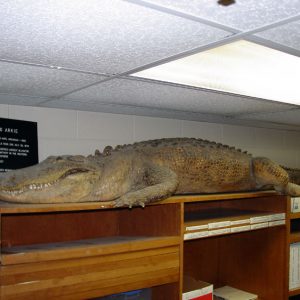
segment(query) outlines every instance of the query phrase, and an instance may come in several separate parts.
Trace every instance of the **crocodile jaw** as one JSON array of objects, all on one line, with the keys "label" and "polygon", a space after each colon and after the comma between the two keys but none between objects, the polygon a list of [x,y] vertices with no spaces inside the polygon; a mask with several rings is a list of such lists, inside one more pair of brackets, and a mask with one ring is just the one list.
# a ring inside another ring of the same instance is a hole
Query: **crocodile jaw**
[{"label": "crocodile jaw", "polygon": [[85,173],[81,174],[73,175],[66,178],[59,179],[49,182],[40,183],[41,181],[36,182],[34,181],[28,185],[19,185],[12,188],[4,185],[0,187],[0,199],[11,202],[24,203],[52,203],[75,202],[80,202],[80,198],[90,198],[92,190],[93,175],[89,176]]},{"label": "crocodile jaw", "polygon": [[[6,173],[0,174],[0,199],[11,202],[30,203],[50,203],[75,202],[79,202],[82,197],[88,198],[92,195],[93,191],[92,187],[99,173],[96,169],[78,160],[76,161],[71,157],[64,157],[58,160],[55,156],[47,159],[43,162],[37,165],[22,169],[11,171]],[[84,158],[79,158],[83,160]]]}]

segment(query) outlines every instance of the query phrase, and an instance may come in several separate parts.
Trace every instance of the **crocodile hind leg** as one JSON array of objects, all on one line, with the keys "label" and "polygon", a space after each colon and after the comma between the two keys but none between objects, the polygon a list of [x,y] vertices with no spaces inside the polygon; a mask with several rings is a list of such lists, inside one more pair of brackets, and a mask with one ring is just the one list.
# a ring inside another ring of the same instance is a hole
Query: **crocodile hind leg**
[{"label": "crocodile hind leg", "polygon": [[300,186],[289,182],[289,176],[287,172],[281,167],[267,158],[258,157],[253,159],[253,173],[257,184],[257,188],[261,188],[267,186],[273,186],[275,190],[291,196],[300,196]]},{"label": "crocodile hind leg", "polygon": [[154,165],[147,168],[148,172],[144,175],[143,182],[147,183],[139,190],[129,192],[119,198],[115,200],[115,207],[123,207],[125,206],[130,207],[139,205],[143,207],[145,206],[145,204],[166,198],[174,193],[177,187],[178,183],[178,179],[176,173],[171,170],[170,169]]}]

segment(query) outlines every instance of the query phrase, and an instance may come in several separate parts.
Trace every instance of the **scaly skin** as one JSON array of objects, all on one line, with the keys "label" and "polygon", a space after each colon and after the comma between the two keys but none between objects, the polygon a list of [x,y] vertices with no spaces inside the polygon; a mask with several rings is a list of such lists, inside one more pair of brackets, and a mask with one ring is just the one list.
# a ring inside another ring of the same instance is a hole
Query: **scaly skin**
[{"label": "scaly skin", "polygon": [[126,206],[143,205],[147,203],[163,199],[174,194],[201,193],[216,193],[258,190],[270,187],[293,196],[300,195],[300,186],[290,183],[288,173],[278,165],[266,158],[254,158],[245,152],[216,143],[198,139],[182,138],[173,138],[141,142],[130,145],[118,146],[114,149],[108,146],[104,150],[102,154],[98,151],[94,156],[64,156],[50,157],[41,163],[31,167],[9,172],[1,176],[0,187],[0,199],[11,202],[30,203],[60,203],[64,202],[113,201],[115,206]]},{"label": "scaly skin", "polygon": [[294,183],[295,184],[300,185],[300,169],[295,169],[284,167],[283,167],[288,174],[289,174],[290,182]]}]

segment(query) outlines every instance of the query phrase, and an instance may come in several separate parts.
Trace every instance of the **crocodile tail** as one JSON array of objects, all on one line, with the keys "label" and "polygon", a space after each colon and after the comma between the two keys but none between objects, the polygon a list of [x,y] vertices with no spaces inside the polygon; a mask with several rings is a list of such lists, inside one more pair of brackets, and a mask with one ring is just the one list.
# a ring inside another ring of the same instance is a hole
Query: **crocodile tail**
[{"label": "crocodile tail", "polygon": [[292,183],[288,183],[288,185],[286,187],[285,191],[288,195],[296,197],[299,197],[300,195],[300,186],[296,184]]},{"label": "crocodile tail", "polygon": [[300,185],[291,182],[289,177],[289,173],[283,168],[267,158],[259,157],[253,159],[253,170],[256,181],[259,188],[270,185],[274,187],[274,189],[278,191],[286,194],[292,196],[300,196]]},{"label": "crocodile tail", "polygon": [[289,181],[292,183],[300,185],[300,169],[294,168],[289,168],[284,166],[280,166],[288,173],[289,177]]},{"label": "crocodile tail", "polygon": [[271,185],[281,187],[283,187],[287,185],[289,181],[289,177],[287,172],[277,164],[269,159],[264,157],[257,157],[252,160],[253,164],[253,170],[257,184],[260,186]]}]

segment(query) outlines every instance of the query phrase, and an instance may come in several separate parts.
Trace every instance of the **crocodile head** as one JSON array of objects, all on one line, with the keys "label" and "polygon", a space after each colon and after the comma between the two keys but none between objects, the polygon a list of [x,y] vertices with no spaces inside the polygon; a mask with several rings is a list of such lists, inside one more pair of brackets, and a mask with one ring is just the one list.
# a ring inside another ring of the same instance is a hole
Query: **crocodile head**
[{"label": "crocodile head", "polygon": [[11,202],[37,203],[78,202],[86,197],[90,197],[93,192],[93,187],[101,174],[101,166],[95,162],[94,157],[74,156],[67,155],[63,156],[51,156],[42,162],[36,165],[22,169],[11,171],[0,175],[0,199]]}]

